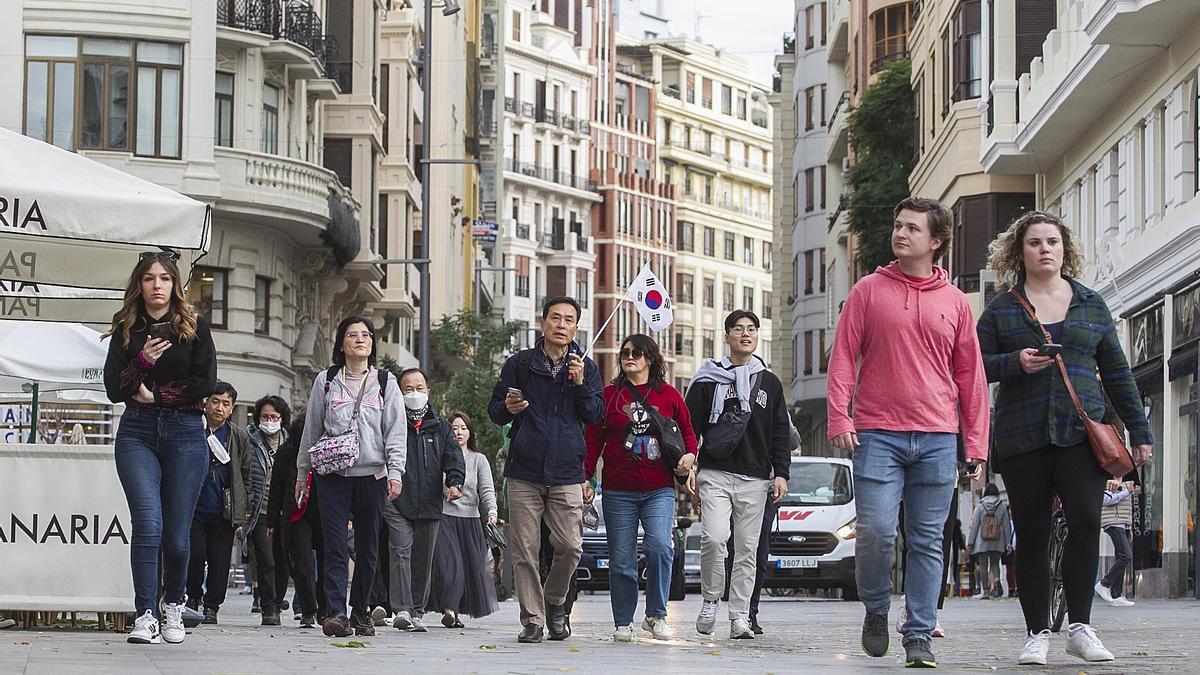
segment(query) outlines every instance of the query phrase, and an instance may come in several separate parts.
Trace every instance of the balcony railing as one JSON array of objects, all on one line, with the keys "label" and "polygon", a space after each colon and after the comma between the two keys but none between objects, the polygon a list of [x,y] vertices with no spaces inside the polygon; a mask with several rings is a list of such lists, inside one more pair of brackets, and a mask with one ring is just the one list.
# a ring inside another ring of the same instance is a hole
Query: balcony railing
[{"label": "balcony railing", "polygon": [[216,19],[218,25],[277,36],[279,32],[281,14],[278,2],[271,0],[218,0],[216,8]]},{"label": "balcony railing", "polygon": [[849,101],[849,92],[844,90],[835,105],[828,121],[827,128],[834,128],[834,122],[837,118],[840,112],[842,112],[844,107],[848,105]]},{"label": "balcony railing", "polygon": [[681,93],[679,85],[663,85],[663,91],[666,95],[678,100],[681,99]]},{"label": "balcony railing", "polygon": [[704,108],[711,109],[713,104],[713,100],[711,96],[709,97],[703,97],[702,101],[702,105]]},{"label": "balcony railing", "polygon": [[324,33],[321,19],[306,0],[289,0],[285,6],[283,30],[279,37],[305,47],[315,55],[321,55],[324,50]]},{"label": "balcony railing", "polygon": [[336,40],[324,34],[321,18],[307,0],[217,0],[216,21],[218,25],[265,34],[277,39],[286,40],[308,49],[321,64],[327,78],[338,79],[343,91],[349,91],[349,83],[338,76],[343,72],[347,81],[350,70],[350,61],[340,59]]},{"label": "balcony railing", "polygon": [[530,225],[525,223],[515,222],[514,227],[515,235],[517,239],[528,240],[530,239]]},{"label": "balcony railing", "polygon": [[589,241],[588,237],[581,235],[577,235],[576,240],[576,249],[581,252],[588,252],[589,248]]},{"label": "balcony railing", "polygon": [[529,118],[534,118],[536,109],[533,103],[527,102],[521,102],[519,108],[518,116]]},{"label": "balcony railing", "polygon": [[561,171],[556,171],[552,168],[546,167],[540,167],[532,163],[522,162],[516,159],[511,159],[507,167],[510,171],[531,177],[577,189],[594,192],[597,186],[595,182],[580,176]]},{"label": "balcony railing", "polygon": [[560,123],[563,128],[573,132],[577,130],[577,121],[573,116],[562,114],[564,115],[560,115]]},{"label": "balcony railing", "polygon": [[505,97],[504,102],[504,109],[506,112],[515,113],[520,104],[512,97]]},{"label": "balcony railing", "polygon": [[907,59],[909,55],[907,48],[899,48],[885,53],[872,60],[869,65],[869,74],[875,74],[881,70],[886,62],[894,60]]}]

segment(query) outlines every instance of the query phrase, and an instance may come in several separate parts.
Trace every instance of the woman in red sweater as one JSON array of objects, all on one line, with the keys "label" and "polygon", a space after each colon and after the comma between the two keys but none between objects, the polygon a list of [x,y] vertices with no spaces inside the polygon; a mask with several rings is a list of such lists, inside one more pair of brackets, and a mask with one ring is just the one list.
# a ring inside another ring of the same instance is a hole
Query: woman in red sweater
[{"label": "woman in red sweater", "polygon": [[[673,560],[672,539],[675,505],[675,482],[672,475],[687,476],[695,460],[697,445],[687,406],[677,390],[665,382],[665,363],[656,341],[644,334],[634,334],[624,339],[619,356],[620,371],[604,392],[605,413],[600,423],[587,427],[585,469],[589,479],[596,473],[598,461],[603,460],[602,502],[609,550],[610,596],[615,626],[614,641],[633,641],[633,617],[638,603],[637,542],[639,520],[644,532],[643,548],[647,559],[646,618],[641,626],[658,640],[671,638],[666,621],[666,604]],[[667,465],[645,407],[650,406],[664,417],[677,421],[687,451],[676,467]]]}]

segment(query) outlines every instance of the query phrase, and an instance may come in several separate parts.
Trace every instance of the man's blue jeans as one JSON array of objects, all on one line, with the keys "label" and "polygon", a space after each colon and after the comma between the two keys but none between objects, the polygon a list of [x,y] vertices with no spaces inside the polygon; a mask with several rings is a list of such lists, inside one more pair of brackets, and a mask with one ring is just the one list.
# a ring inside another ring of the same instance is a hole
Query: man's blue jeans
[{"label": "man's blue jeans", "polygon": [[646,617],[667,617],[666,604],[671,578],[673,558],[672,534],[675,506],[674,489],[662,488],[648,492],[604,490],[601,499],[609,551],[610,599],[615,626],[631,625],[638,602],[637,534],[639,519],[644,532],[643,549],[647,560]]},{"label": "man's blue jeans", "polygon": [[869,613],[885,614],[890,610],[892,588],[890,579],[900,504],[903,500],[907,548],[905,592],[908,618],[902,627],[905,642],[920,638],[929,639],[937,620],[937,600],[941,587],[943,526],[957,477],[957,435],[948,433],[874,431],[858,431],[859,446],[852,452],[857,518],[856,577],[860,597]]},{"label": "man's blue jeans", "polygon": [[183,411],[152,406],[128,405],[120,421],[115,442],[115,464],[127,501],[132,521],[131,560],[136,612],[140,615],[149,610],[157,611],[160,551],[162,560],[162,590],[164,602],[183,603],[190,548],[191,523],[198,497],[209,463],[203,418],[198,411]]}]

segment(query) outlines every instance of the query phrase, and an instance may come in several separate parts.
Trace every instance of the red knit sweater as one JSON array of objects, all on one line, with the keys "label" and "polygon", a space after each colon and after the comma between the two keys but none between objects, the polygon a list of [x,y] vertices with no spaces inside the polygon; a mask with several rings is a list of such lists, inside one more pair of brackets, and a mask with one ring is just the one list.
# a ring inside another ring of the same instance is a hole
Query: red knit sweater
[{"label": "red knit sweater", "polygon": [[[623,447],[630,419],[627,413],[634,398],[625,386],[607,385],[604,390],[605,414],[601,422],[587,427],[585,436],[587,448],[585,459],[585,474],[590,478],[595,474],[599,459],[603,457],[603,488],[612,490],[642,492],[673,487],[675,483],[672,475],[673,467],[668,467],[662,459],[650,461],[632,454]],[[662,384],[646,393],[649,385],[638,386],[639,398],[645,394],[647,403],[665,417],[675,419],[679,424],[687,452],[696,455],[697,445],[688,410],[683,398],[675,388],[667,384]]]}]

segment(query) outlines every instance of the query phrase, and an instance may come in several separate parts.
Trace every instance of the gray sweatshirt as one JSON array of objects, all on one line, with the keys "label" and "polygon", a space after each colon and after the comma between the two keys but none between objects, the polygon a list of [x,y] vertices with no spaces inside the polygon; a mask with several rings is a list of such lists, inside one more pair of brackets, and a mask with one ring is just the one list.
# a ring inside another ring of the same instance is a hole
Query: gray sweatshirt
[{"label": "gray sweatshirt", "polygon": [[[402,396],[395,377],[388,377],[387,390],[381,400],[377,369],[372,367],[365,375],[365,389],[357,422],[360,456],[356,465],[337,473],[346,477],[365,476],[386,477],[390,480],[402,480],[406,459],[407,421],[402,402]],[[310,449],[322,435],[343,433],[349,426],[359,389],[347,387],[344,367],[331,382],[327,398],[325,387],[327,371],[322,371],[315,380],[308,400],[306,421],[296,461],[299,477],[304,477],[311,468]]]},{"label": "gray sweatshirt", "polygon": [[465,479],[462,489],[462,497],[452,502],[444,502],[442,514],[456,517],[469,518],[477,518],[481,515],[480,505],[484,506],[485,516],[497,516],[497,503],[491,467],[487,457],[479,452],[471,451],[465,454]]}]

